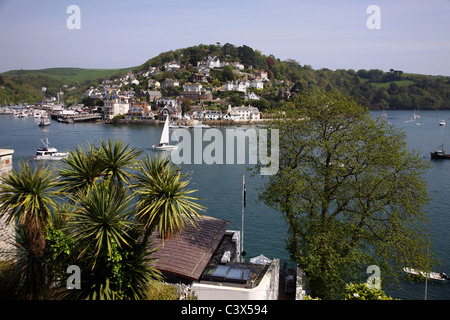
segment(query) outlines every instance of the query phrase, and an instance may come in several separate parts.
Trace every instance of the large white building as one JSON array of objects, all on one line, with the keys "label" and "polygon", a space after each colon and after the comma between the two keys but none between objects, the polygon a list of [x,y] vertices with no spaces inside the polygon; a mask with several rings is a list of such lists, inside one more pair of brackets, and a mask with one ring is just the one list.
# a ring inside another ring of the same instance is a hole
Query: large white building
[{"label": "large white building", "polygon": [[247,106],[233,107],[232,108],[230,104],[228,108],[227,115],[223,118],[228,119],[235,121],[244,120],[259,120],[261,119],[261,115],[258,108],[251,106]]},{"label": "large white building", "polygon": [[102,109],[104,114],[104,118],[110,120],[114,118],[115,116],[120,115],[118,114],[123,115],[127,114],[130,108],[130,103],[128,102],[122,101],[118,99],[114,99],[116,100],[109,100],[104,102],[104,106]]}]

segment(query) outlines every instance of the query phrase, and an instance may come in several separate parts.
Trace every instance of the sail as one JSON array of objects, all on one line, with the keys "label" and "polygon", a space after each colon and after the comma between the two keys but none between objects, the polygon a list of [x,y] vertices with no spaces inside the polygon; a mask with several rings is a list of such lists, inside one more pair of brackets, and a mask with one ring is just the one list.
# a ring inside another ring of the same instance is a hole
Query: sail
[{"label": "sail", "polygon": [[169,144],[169,116],[167,116],[166,119],[162,133],[160,141],[160,144]]}]

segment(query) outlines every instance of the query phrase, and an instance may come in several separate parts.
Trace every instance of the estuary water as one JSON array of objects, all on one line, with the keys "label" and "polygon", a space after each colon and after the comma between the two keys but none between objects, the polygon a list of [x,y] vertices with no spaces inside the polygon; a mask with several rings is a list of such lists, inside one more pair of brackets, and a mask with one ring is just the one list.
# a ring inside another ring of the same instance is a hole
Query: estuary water
[{"label": "estuary water", "polygon": [[[230,222],[230,229],[241,230],[242,212],[242,175],[245,174],[246,190],[246,201],[244,231],[244,248],[249,258],[262,254],[270,258],[280,258],[282,263],[289,262],[289,253],[284,249],[287,227],[279,214],[258,201],[258,193],[268,178],[257,174],[253,176],[246,170],[253,165],[247,164],[183,164],[183,170],[191,173],[191,188],[199,190],[194,194],[203,199],[202,203],[207,207],[206,215],[224,219]],[[81,123],[69,124],[52,121],[50,126],[38,127],[38,120],[31,117],[15,118],[11,115],[0,115],[0,149],[14,149],[13,163],[16,167],[21,160],[32,162],[37,148],[42,145],[40,140],[47,138],[51,145],[61,151],[74,150],[76,146],[85,145],[89,142],[96,144],[109,138],[120,140],[142,150],[144,155],[155,155],[151,145],[159,143],[162,126],[142,125],[115,125],[99,123]],[[428,183],[428,191],[433,201],[425,208],[431,219],[433,249],[441,264],[435,272],[445,272],[450,276],[450,188],[448,183],[450,179],[450,161],[430,161],[430,153],[442,144],[450,147],[450,111],[421,111],[420,118],[413,121],[413,111],[388,111],[386,121],[406,132],[408,148],[417,150],[421,156],[432,163],[432,168],[428,170],[425,177]],[[396,287],[384,288],[387,294],[399,299],[410,300],[422,300],[425,296],[425,281],[414,283],[402,282],[402,291]],[[450,281],[440,283],[428,281],[427,290],[427,299],[432,300],[450,299]],[[440,119],[447,121],[448,126],[439,126]],[[375,116],[380,118],[383,112],[371,112]],[[219,128],[225,137],[226,127]],[[52,166],[58,166],[56,162],[47,162]],[[210,142],[204,142],[202,146],[207,146]],[[227,128],[247,129],[234,127]]]}]

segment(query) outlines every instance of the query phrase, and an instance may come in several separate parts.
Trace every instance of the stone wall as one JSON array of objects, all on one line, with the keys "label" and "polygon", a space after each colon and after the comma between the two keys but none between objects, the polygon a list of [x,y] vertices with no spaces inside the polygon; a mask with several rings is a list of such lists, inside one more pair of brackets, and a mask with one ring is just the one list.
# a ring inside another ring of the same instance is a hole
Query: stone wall
[{"label": "stone wall", "polygon": [[0,260],[2,260],[6,258],[7,257],[11,257],[10,253],[14,251],[15,250],[15,246],[13,245],[14,235],[14,227],[11,223],[7,223],[6,220],[6,215],[3,215],[0,219]]},{"label": "stone wall", "polygon": [[[0,259],[5,258],[5,252],[9,252],[15,248],[11,243],[14,235],[14,226],[6,222],[6,215],[3,215],[3,211],[0,215]],[[12,168],[12,155],[15,151],[8,149],[0,149],[0,178],[8,174]]]},{"label": "stone wall", "polygon": [[12,168],[12,155],[14,152],[14,150],[8,149],[0,149],[0,176],[3,176],[9,173],[9,172]]}]

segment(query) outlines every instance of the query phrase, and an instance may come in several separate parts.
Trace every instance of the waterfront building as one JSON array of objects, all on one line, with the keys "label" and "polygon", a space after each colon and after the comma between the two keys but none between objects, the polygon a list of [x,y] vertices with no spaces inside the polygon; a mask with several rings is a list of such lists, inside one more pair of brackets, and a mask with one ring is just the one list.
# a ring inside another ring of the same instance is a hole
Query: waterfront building
[{"label": "waterfront building", "polygon": [[110,100],[104,101],[104,105],[102,108],[103,114],[105,119],[110,120],[112,120],[115,116],[120,115],[118,114],[124,115],[128,113],[130,108],[130,103],[127,101],[116,99],[114,100]]},{"label": "waterfront building", "polygon": [[251,106],[247,106],[231,107],[231,105],[229,105],[227,112],[223,119],[236,121],[245,120],[260,120],[261,118],[261,114],[258,108]]}]

